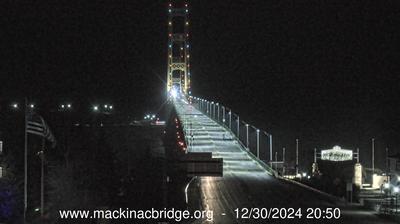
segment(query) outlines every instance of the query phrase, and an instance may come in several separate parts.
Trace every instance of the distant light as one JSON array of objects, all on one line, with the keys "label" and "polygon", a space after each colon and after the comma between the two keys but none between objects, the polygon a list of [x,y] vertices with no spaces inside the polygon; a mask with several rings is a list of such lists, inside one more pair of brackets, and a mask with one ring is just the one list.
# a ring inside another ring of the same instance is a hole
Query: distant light
[{"label": "distant light", "polygon": [[169,45],[169,48],[172,48],[172,45]]},{"label": "distant light", "polygon": [[106,104],[105,103],[104,108],[108,108],[108,105]]},{"label": "distant light", "polygon": [[186,45],[187,48],[189,48],[189,45]]},{"label": "distant light", "polygon": [[396,186],[396,187],[393,188],[393,192],[395,193],[399,193],[400,192],[400,188]]},{"label": "distant light", "polygon": [[400,181],[400,176],[397,176],[397,180]]},{"label": "distant light", "polygon": [[34,108],[36,106],[34,104],[30,104],[30,108]]},{"label": "distant light", "polygon": [[178,92],[176,88],[172,88],[170,92],[170,95],[174,98],[176,98],[178,96]]},{"label": "distant light", "polygon": [[170,14],[172,11],[171,9],[168,10]]},{"label": "distant light", "polygon": [[94,106],[93,109],[94,111],[98,111],[99,107],[98,109],[98,106]]},{"label": "distant light", "polygon": [[389,183],[385,183],[384,186],[385,189],[387,189],[391,186],[390,185]]},{"label": "distant light", "polygon": [[13,103],[15,104],[12,104],[12,107],[16,109],[18,108],[18,104],[17,103]]},{"label": "distant light", "polygon": [[113,106],[111,105],[110,104],[109,109],[113,109]]},{"label": "distant light", "polygon": [[68,106],[66,107],[71,108],[71,104],[70,103],[66,105]]},{"label": "distant light", "polygon": [[302,174],[303,177],[306,177],[307,175],[306,171],[305,173],[304,171]]},{"label": "distant light", "polygon": [[184,10],[187,12],[185,13],[188,13],[188,9]]},{"label": "distant light", "polygon": [[308,176],[306,177],[309,179],[312,177]]},{"label": "distant light", "polygon": [[39,212],[40,210],[40,208],[35,208],[34,210],[35,212]]},{"label": "distant light", "polygon": [[63,104],[62,103],[61,108],[65,108],[65,105]]}]

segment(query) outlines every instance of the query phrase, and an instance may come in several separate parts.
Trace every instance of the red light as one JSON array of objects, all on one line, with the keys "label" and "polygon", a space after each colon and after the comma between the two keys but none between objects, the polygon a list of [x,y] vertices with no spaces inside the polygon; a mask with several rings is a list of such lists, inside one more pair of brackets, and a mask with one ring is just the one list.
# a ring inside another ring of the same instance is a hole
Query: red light
[{"label": "red light", "polygon": [[188,7],[188,4],[185,4],[185,7]]}]

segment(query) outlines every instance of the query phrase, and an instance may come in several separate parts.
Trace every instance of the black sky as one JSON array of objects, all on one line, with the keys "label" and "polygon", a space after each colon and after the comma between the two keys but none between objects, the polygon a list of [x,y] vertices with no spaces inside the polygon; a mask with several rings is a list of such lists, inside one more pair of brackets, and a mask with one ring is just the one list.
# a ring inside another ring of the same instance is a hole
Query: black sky
[{"label": "black sky", "polygon": [[[194,94],[223,103],[237,111],[244,119],[273,133],[277,137],[276,147],[294,148],[295,137],[302,139],[303,147],[310,151],[314,147],[325,148],[337,144],[350,148],[360,147],[364,155],[369,153],[369,139],[374,136],[382,151],[387,146],[394,150],[400,147],[399,65],[400,51],[400,3],[396,1],[347,1],[245,0],[192,0],[191,4],[191,61]],[[27,94],[40,103],[53,102],[68,99],[91,103],[102,101],[112,101],[120,110],[139,115],[144,111],[157,109],[163,100],[166,75],[166,1],[133,0],[105,1],[13,1],[1,2],[0,56],[1,94],[4,98],[16,99]]]}]

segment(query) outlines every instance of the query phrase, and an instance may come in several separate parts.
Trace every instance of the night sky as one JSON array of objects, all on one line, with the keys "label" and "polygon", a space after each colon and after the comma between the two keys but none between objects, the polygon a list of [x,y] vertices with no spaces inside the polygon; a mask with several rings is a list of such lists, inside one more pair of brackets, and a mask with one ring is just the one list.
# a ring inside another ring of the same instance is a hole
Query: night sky
[{"label": "night sky", "polygon": [[[295,138],[300,138],[304,155],[311,153],[314,147],[329,148],[336,144],[349,148],[359,147],[365,159],[370,157],[370,138],[376,137],[378,162],[383,164],[384,148],[389,147],[392,152],[400,151],[400,79],[399,75],[400,43],[399,27],[400,23],[400,3],[396,1],[347,1],[243,0],[194,0],[190,2],[191,17],[191,61],[193,90],[194,94],[226,105],[241,115],[243,119],[274,134],[276,148],[286,147],[290,150],[294,150]],[[140,116],[145,112],[157,110],[165,99],[165,88],[167,57],[167,0],[85,1],[21,1],[11,0],[1,2],[0,56],[1,95],[3,99],[14,100],[27,95],[39,105],[55,105],[62,100],[69,100],[84,107],[88,104],[107,101],[116,105],[117,110]]]}]

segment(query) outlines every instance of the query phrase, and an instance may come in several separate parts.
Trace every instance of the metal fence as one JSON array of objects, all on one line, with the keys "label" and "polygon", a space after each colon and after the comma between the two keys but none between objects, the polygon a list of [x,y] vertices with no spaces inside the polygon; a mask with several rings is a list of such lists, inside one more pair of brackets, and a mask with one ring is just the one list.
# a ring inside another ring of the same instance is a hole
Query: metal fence
[{"label": "metal fence", "polygon": [[231,109],[216,102],[210,101],[196,97],[190,97],[192,104],[195,108],[199,110],[219,124],[223,126],[233,134],[241,145],[253,155],[254,157],[263,162],[270,165],[269,170],[273,161],[272,139],[272,135],[269,133],[249,124],[241,119],[238,114],[234,113]]}]

